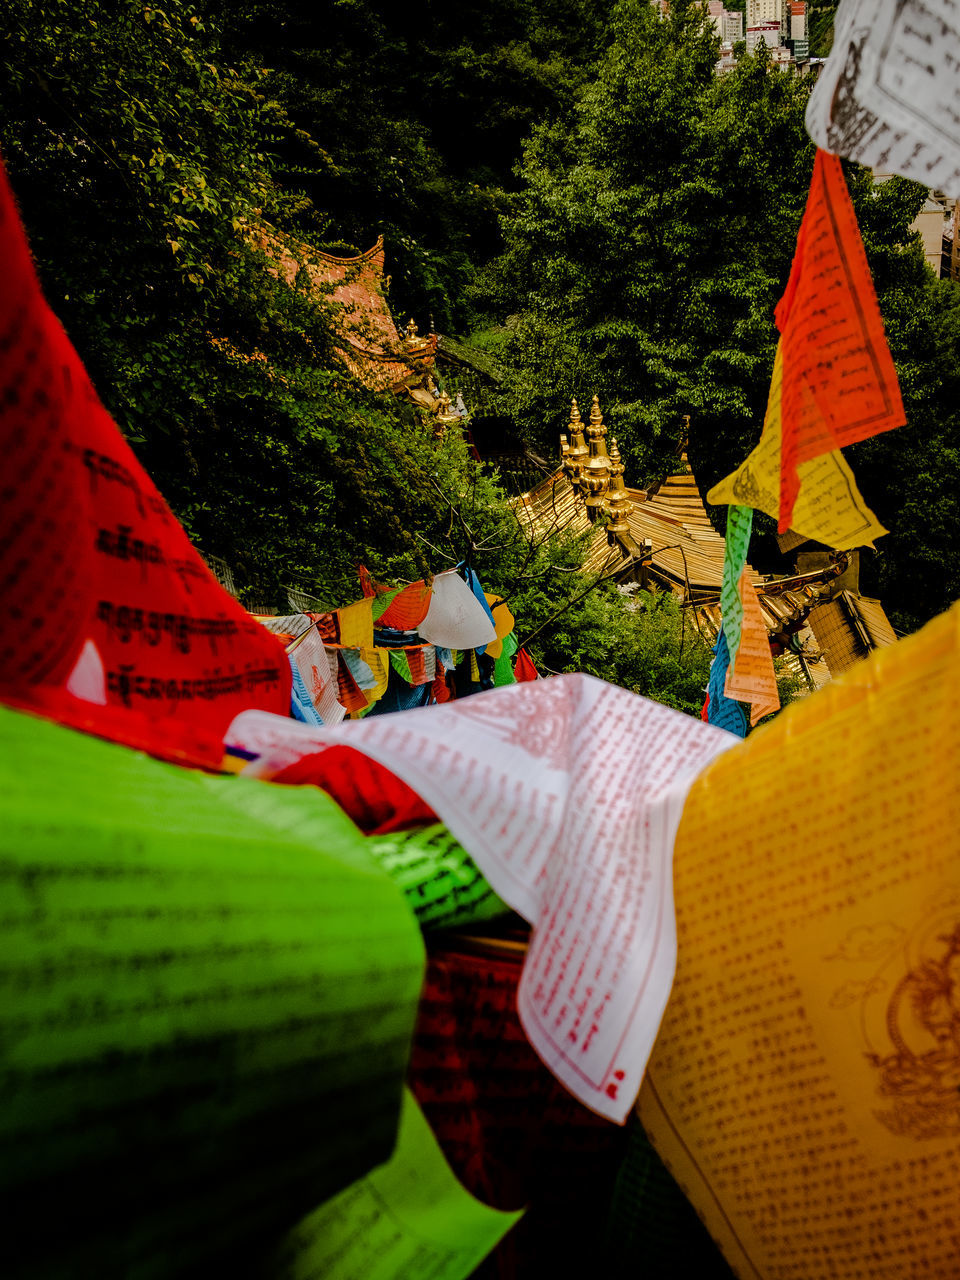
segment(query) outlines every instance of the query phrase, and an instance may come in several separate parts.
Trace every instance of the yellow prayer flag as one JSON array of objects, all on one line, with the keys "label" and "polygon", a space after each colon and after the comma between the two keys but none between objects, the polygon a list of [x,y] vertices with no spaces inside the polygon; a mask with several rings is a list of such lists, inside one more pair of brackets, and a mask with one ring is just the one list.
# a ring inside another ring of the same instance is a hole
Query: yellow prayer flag
[{"label": "yellow prayer flag", "polygon": [[674,864],[678,951],[676,979],[638,1103],[643,1124],[739,1276],[756,1280],[956,1276],[960,1155],[960,867],[957,860],[960,807],[960,605],[917,634],[875,654],[818,693],[796,704],[711,764],[690,792],[677,837]]},{"label": "yellow prayer flag", "polygon": [[755,725],[762,717],[779,709],[780,702],[768,636],[762,615],[758,596],[744,568],[739,581],[739,593],[742,604],[742,620],[739,645],[728,669],[724,689],[725,696],[751,706],[751,725]]},{"label": "yellow prayer flag", "polygon": [[485,651],[487,656],[497,660],[502,654],[503,639],[515,629],[515,618],[499,596],[484,592],[485,597],[492,612],[496,636],[496,640],[487,644]]},{"label": "yellow prayer flag", "polygon": [[[840,450],[835,450],[800,464],[798,468],[800,487],[790,523],[791,528],[809,538],[840,550],[873,544],[873,540],[887,532],[864,501],[851,470]],[[778,346],[761,441],[738,469],[712,488],[706,497],[710,503],[749,506],[763,511],[775,519],[779,518],[779,502],[782,432],[781,403],[783,365],[782,342]]]},{"label": "yellow prayer flag", "polygon": [[353,604],[340,608],[337,612],[339,623],[339,644],[346,648],[373,648],[373,618],[372,614],[373,598],[367,597]]},{"label": "yellow prayer flag", "polygon": [[386,691],[389,674],[389,666],[388,651],[379,648],[372,647],[360,649],[360,658],[367,664],[377,683],[373,688],[365,688],[363,691],[367,699],[368,706],[379,700]]}]

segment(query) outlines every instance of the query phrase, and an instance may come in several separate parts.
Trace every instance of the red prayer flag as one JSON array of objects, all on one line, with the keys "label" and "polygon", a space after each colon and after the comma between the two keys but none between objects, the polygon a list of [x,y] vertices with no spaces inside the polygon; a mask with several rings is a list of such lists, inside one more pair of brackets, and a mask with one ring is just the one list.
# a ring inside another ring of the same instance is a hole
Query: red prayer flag
[{"label": "red prayer flag", "polygon": [[898,383],[855,214],[838,157],[818,150],[809,195],[786,291],[775,312],[783,343],[782,439],[779,532],[788,530],[799,486],[798,464],[904,424],[905,416]]},{"label": "red prayer flag", "polygon": [[100,401],[67,335],[43,298],[10,187],[0,162],[0,259],[4,268],[0,296],[0,438],[4,460],[0,505],[3,609],[0,613],[0,698],[8,703],[171,760],[218,767],[224,731],[239,712],[252,707],[287,714],[292,676],[280,641],[261,627],[217,583]]},{"label": "red prayer flag", "polygon": [[539,675],[532,661],[524,648],[521,648],[517,656],[514,669],[514,675],[517,682],[525,682],[538,679]]},{"label": "red prayer flag", "polygon": [[347,746],[337,745],[303,757],[277,774],[273,782],[292,785],[315,785],[332,797],[365,834],[379,834],[437,821],[436,813],[411,788],[388,769],[372,758]]}]

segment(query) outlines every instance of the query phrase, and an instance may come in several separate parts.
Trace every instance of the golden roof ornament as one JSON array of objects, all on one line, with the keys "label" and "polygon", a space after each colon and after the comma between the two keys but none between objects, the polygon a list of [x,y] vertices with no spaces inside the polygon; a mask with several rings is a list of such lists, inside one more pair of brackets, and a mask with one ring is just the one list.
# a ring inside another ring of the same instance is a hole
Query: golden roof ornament
[{"label": "golden roof ornament", "polygon": [[414,319],[410,316],[405,331],[405,337],[407,342],[412,344],[418,341],[418,328]]},{"label": "golden roof ornament", "polygon": [[568,432],[569,446],[563,461],[563,469],[576,494],[582,492],[583,469],[589,455],[589,450],[584,437],[584,429],[576,399],[571,401],[571,412]]},{"label": "golden roof ornament", "polygon": [[586,492],[587,517],[593,522],[600,516],[604,507],[604,499],[610,476],[610,462],[605,443],[606,428],[603,422],[598,396],[594,395],[592,403],[588,430],[589,438],[588,458],[585,464],[583,474],[583,486]]},{"label": "golden roof ornament", "polygon": [[605,499],[605,509],[609,519],[607,531],[608,541],[612,544],[618,542],[626,555],[639,555],[639,550],[631,532],[628,516],[632,505],[623,480],[624,469],[616,439],[611,437],[610,455],[610,478]]}]

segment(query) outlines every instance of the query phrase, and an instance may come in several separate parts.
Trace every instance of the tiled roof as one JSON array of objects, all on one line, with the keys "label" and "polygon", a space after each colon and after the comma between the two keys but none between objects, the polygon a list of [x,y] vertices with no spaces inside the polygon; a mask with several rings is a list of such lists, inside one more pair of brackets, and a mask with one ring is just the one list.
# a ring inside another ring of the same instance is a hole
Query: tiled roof
[{"label": "tiled roof", "polygon": [[[830,599],[843,568],[843,561],[809,573],[765,578],[746,566],[757,593],[768,634],[786,646],[784,658],[811,687],[819,688],[875,648],[895,642],[896,637],[879,602],[844,591]],[[647,571],[692,608],[695,623],[711,644],[721,625],[720,599],[725,543],[711,524],[689,465],[683,456],[680,471],[649,490],[627,489],[632,505],[628,518],[634,541],[648,548]],[[590,534],[583,566],[587,573],[601,572],[610,554],[604,528],[589,525],[584,502],[577,497],[561,468],[516,500],[515,507],[520,521],[544,534],[554,529]]]}]

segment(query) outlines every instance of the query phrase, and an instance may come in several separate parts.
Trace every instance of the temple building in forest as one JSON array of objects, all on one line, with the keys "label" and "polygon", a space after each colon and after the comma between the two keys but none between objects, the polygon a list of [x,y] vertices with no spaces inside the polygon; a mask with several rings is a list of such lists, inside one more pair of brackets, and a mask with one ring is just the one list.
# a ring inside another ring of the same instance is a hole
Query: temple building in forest
[{"label": "temple building in forest", "polygon": [[[588,535],[583,566],[586,573],[612,576],[677,595],[706,641],[713,644],[721,623],[720,597],[725,542],[712,525],[684,451],[675,473],[646,489],[627,488],[616,440],[606,445],[606,429],[596,396],[585,427],[575,400],[567,433],[561,437],[561,466],[515,501],[515,509],[522,525],[541,534],[565,530]],[[897,638],[879,601],[858,593],[858,553],[814,550],[799,554],[796,573],[766,577],[747,567],[757,593],[774,656],[784,657],[809,690],[819,688],[877,648],[893,644]],[[798,550],[804,540],[786,534],[780,544],[784,552]]]},{"label": "temple building in forest", "polygon": [[323,300],[330,311],[329,329],[337,359],[349,373],[370,390],[398,395],[436,416],[440,434],[446,425],[460,423],[467,411],[442,393],[434,382],[439,336],[432,332],[423,337],[411,318],[401,334],[387,304],[389,278],[384,275],[385,252],[382,235],[371,249],[356,256],[336,256],[283,236],[271,229],[263,229],[259,241],[279,276],[291,286],[298,285],[302,276],[309,294]]}]

